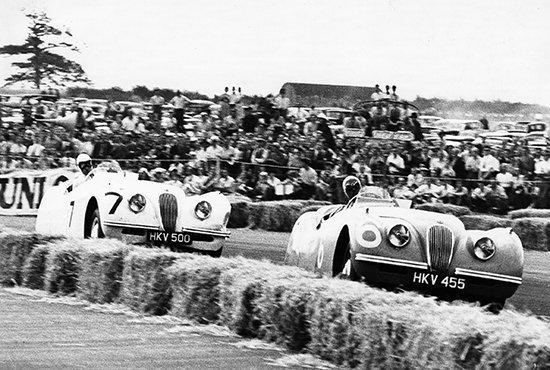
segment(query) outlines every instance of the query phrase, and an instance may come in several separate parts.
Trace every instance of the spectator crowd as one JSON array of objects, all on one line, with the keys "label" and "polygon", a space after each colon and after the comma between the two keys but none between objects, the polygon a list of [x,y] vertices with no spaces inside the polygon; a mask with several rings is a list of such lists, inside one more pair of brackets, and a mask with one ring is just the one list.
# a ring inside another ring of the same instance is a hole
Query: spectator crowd
[{"label": "spectator crowd", "polygon": [[[394,198],[411,199],[414,203],[437,202],[468,206],[478,212],[505,213],[509,210],[537,206],[547,206],[547,185],[550,178],[550,151],[532,150],[516,141],[492,146],[467,142],[460,145],[446,145],[445,140],[431,142],[425,139],[416,113],[393,104],[398,98],[394,87],[384,95],[389,102],[333,119],[314,107],[290,109],[290,101],[283,88],[277,96],[251,100],[245,98],[239,89],[225,90],[214,105],[197,108],[179,92],[169,101],[155,94],[148,103],[126,105],[107,101],[102,109],[73,101],[70,105],[43,102],[18,109],[2,107],[0,135],[0,174],[22,169],[44,169],[74,166],[74,158],[80,153],[87,153],[96,161],[115,159],[124,169],[138,172],[138,178],[170,183],[183,188],[187,194],[198,194],[215,190],[228,194],[239,193],[258,200],[290,199],[316,199],[339,203],[345,201],[341,186],[342,179],[349,175],[357,175],[364,184],[374,184],[386,188]],[[409,131],[411,140],[382,140],[371,137],[375,130]],[[345,128],[359,129],[364,135],[346,136]]]}]

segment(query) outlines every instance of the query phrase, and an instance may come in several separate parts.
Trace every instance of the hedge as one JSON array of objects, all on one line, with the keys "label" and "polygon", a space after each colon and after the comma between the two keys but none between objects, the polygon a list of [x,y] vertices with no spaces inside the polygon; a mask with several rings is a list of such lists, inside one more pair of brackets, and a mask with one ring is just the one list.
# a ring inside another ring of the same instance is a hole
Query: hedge
[{"label": "hedge", "polygon": [[[117,242],[102,240],[89,241],[69,239],[39,246],[41,237],[30,238],[28,234],[10,236],[12,250],[30,250],[23,266],[23,281],[38,281],[40,261],[44,261],[44,289],[57,294],[78,294],[87,299],[122,302],[141,312],[156,314],[168,313],[202,322],[224,325],[245,336],[261,338],[282,344],[293,350],[309,352],[340,365],[363,369],[380,368],[416,368],[429,369],[452,368],[483,369],[550,368],[550,324],[533,316],[504,309],[499,315],[491,314],[472,304],[444,303],[413,293],[391,293],[369,287],[360,283],[324,278],[294,267],[274,265],[265,261],[253,261],[240,257],[235,259],[219,258],[124,246]],[[115,280],[121,278],[119,287]]]}]

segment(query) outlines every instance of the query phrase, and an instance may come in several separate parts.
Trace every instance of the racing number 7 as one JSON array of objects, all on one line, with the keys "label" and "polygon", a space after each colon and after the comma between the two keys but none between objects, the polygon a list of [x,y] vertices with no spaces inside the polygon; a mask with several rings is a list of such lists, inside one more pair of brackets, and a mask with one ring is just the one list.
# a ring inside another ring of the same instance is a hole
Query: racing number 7
[{"label": "racing number 7", "polygon": [[118,193],[114,192],[108,192],[104,194],[106,195],[105,196],[113,195],[117,197],[112,207],[109,212],[109,214],[114,214],[116,210],[120,204],[123,198],[123,196]]}]

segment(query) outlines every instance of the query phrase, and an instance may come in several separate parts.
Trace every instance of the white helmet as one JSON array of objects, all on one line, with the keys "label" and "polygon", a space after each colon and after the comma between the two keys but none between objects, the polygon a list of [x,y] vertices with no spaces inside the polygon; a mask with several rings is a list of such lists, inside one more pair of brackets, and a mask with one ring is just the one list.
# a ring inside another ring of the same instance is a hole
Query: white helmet
[{"label": "white helmet", "polygon": [[79,154],[76,159],[76,164],[78,165],[82,163],[83,162],[91,162],[92,160],[90,156],[88,154],[82,153],[83,154]]}]

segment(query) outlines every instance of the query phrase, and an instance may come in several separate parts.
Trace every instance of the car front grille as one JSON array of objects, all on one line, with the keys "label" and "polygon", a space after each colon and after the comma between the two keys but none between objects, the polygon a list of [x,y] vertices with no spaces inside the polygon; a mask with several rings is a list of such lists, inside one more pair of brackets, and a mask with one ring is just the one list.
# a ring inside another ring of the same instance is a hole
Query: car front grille
[{"label": "car front grille", "polygon": [[448,270],[453,253],[454,246],[453,244],[454,240],[452,230],[446,226],[437,224],[430,226],[427,233],[427,248],[428,264],[432,270],[444,272]]},{"label": "car front grille", "polygon": [[159,196],[159,200],[160,212],[164,229],[165,231],[170,232],[174,232],[176,227],[176,223],[178,215],[178,210],[177,201],[176,197],[172,194],[168,193],[164,193]]}]

